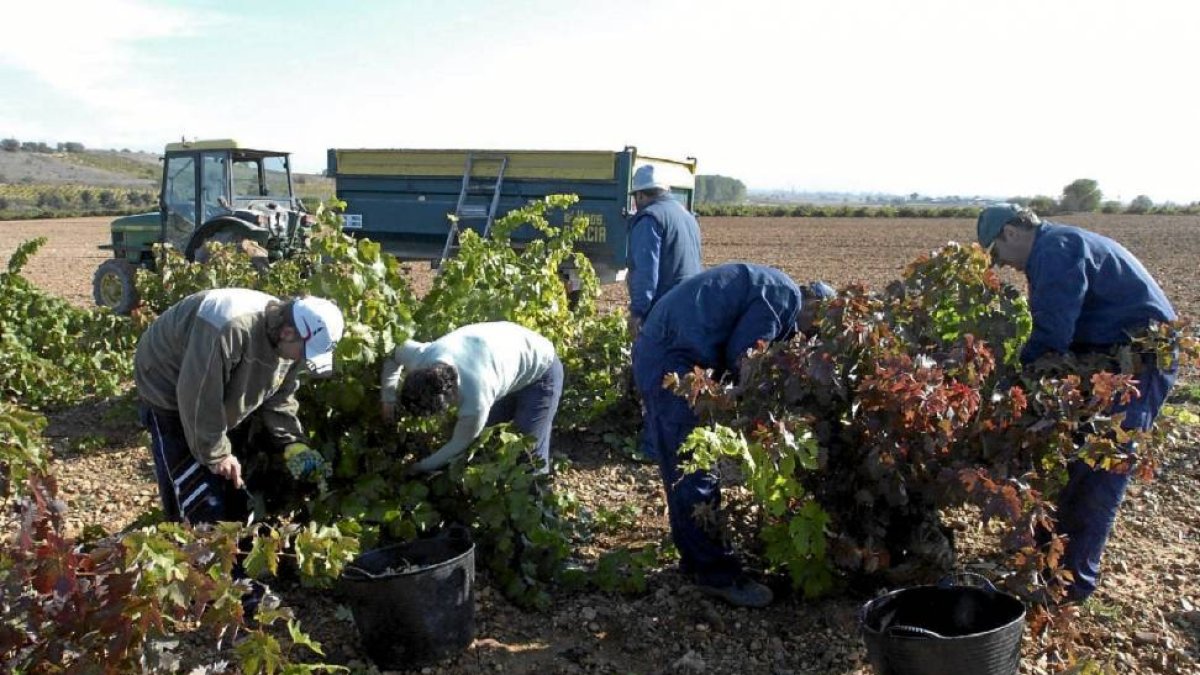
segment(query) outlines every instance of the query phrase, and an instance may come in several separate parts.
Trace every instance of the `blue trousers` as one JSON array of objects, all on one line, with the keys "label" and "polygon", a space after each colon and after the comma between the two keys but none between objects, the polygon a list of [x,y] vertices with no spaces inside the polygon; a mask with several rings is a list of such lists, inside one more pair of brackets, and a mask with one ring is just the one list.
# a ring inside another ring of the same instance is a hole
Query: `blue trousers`
[{"label": "blue trousers", "polygon": [[[731,584],[742,571],[740,562],[718,533],[716,521],[708,522],[699,516],[716,517],[721,503],[719,480],[709,472],[699,471],[684,475],[680,472],[679,448],[699,422],[686,400],[658,386],[646,386],[640,390],[645,406],[644,433],[657,456],[667,502],[672,539],[681,556],[681,569],[702,584],[720,586]],[[639,340],[635,353],[635,368],[660,370],[662,374],[642,378],[642,383],[659,382],[667,372],[686,373],[691,371],[693,363],[675,362],[651,340]]]},{"label": "blue trousers", "polygon": [[[244,521],[249,513],[246,497],[235,487],[233,482],[216,474],[195,460],[188,446],[179,416],[176,412],[154,408],[142,402],[139,407],[140,420],[151,436],[151,449],[164,515],[168,521],[196,524],[223,521]],[[241,599],[244,616],[252,621],[266,588],[257,581],[251,579],[251,588]],[[250,424],[248,420],[227,434],[237,455],[246,447],[249,436]],[[244,559],[251,545],[249,538],[239,541],[239,552],[231,574],[235,580],[246,578]]]},{"label": "blue trousers", "polygon": [[510,421],[522,433],[534,436],[536,440],[534,451],[540,462],[539,473],[548,472],[550,467],[550,444],[553,422],[562,395],[564,374],[562,362],[556,357],[547,372],[539,379],[529,385],[498,400],[491,409],[486,425],[490,426]]},{"label": "blue trousers", "polygon": [[[1058,497],[1058,532],[1068,536],[1062,563],[1075,577],[1069,592],[1071,599],[1081,601],[1089,597],[1096,589],[1102,555],[1130,479],[1129,475],[1094,469],[1080,460],[1068,465],[1068,482]],[[1111,411],[1127,413],[1122,425],[1125,429],[1149,430],[1176,380],[1177,372],[1163,372],[1149,365],[1139,376],[1139,390],[1141,395],[1127,406],[1115,406]]]},{"label": "blue trousers", "polygon": [[[248,514],[246,499],[232,482],[212,472],[194,458],[188,445],[178,413],[152,407],[142,402],[139,408],[139,418],[151,437],[151,449],[163,512],[167,520],[194,524],[245,519]],[[245,444],[250,425],[244,424],[229,433],[236,454]]]}]

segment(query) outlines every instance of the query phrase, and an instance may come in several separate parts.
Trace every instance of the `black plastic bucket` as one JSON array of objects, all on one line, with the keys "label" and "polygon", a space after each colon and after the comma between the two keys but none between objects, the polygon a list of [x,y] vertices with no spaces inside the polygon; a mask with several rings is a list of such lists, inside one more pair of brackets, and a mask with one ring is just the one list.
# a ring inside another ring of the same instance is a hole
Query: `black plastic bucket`
[{"label": "black plastic bucket", "polygon": [[[1017,597],[999,591],[987,580],[977,575],[970,574],[944,579],[935,586],[920,586],[894,591],[866,603],[859,616],[870,662],[878,675],[1014,675],[1019,671],[1021,642],[1024,630],[1025,606]],[[961,585],[954,582],[956,578],[978,580],[982,585]]]},{"label": "black plastic bucket", "polygon": [[346,597],[367,654],[380,669],[392,670],[429,664],[459,653],[472,643],[475,632],[473,588],[474,572],[474,546],[464,530],[453,530],[445,536],[375,549],[361,554],[342,573],[340,588]]}]

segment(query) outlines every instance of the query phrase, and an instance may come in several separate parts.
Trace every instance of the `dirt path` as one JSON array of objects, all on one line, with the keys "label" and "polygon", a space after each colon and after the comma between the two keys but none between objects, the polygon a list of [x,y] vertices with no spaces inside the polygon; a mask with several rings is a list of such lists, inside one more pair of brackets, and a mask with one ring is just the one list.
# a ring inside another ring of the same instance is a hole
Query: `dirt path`
[{"label": "dirt path", "polygon": [[99,264],[112,256],[112,252],[99,249],[100,245],[109,243],[109,227],[112,217],[90,217],[77,219],[0,221],[0,264],[7,264],[8,258],[20,243],[38,237],[46,237],[48,241],[26,267],[24,276],[41,288],[63,297],[80,306],[92,306],[92,277]]}]

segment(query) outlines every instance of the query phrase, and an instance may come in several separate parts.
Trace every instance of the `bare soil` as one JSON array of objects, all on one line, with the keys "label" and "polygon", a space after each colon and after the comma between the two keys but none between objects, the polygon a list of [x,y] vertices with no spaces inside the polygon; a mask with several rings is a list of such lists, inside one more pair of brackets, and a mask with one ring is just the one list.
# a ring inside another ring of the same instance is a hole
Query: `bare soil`
[{"label": "bare soil", "polygon": [[[868,673],[857,625],[857,611],[868,598],[842,596],[809,603],[785,593],[766,610],[732,609],[704,598],[672,568],[654,571],[646,594],[633,598],[594,593],[560,595],[545,614],[514,609],[481,575],[476,582],[477,638],[464,655],[416,672],[441,673]],[[1081,608],[1067,641],[1077,658],[1093,657],[1120,673],[1200,673],[1200,469],[1194,436],[1184,435],[1170,451],[1171,458],[1157,481],[1132,486],[1106,555],[1105,577],[1094,600]],[[859,281],[877,287],[895,278],[908,261],[951,240],[973,241],[973,220],[708,218],[702,220],[706,264],[745,260],[778,266],[799,280],[821,278],[838,285]],[[149,458],[130,403],[116,400],[54,414],[49,432],[56,455],[54,468],[69,504],[73,530],[101,528],[110,533],[127,526],[157,500]],[[598,429],[559,434],[554,449],[572,463],[557,479],[559,489],[573,491],[585,505],[613,510],[631,504],[638,516],[596,544],[604,546],[658,542],[669,536],[660,486],[654,469],[630,462],[603,441]],[[1115,237],[1141,259],[1183,314],[1194,317],[1200,309],[1200,217],[1119,217],[1091,215],[1061,219]],[[107,240],[107,217],[69,220],[0,222],[0,263],[22,240],[43,235],[51,241],[29,265],[26,275],[38,285],[81,305],[90,304],[91,274],[106,255],[96,247]],[[365,672],[371,668],[335,594],[280,585],[285,603],[295,607],[304,627],[325,645],[328,660]],[[967,568],[989,573],[999,568],[991,534],[968,516],[951,514],[961,543],[960,560]],[[1021,673],[1055,672],[1062,669],[1027,635]],[[195,635],[188,642],[189,660],[203,664],[232,659]],[[623,286],[605,287],[602,304],[618,308],[627,300]],[[413,264],[415,287],[427,288],[428,270]]]}]

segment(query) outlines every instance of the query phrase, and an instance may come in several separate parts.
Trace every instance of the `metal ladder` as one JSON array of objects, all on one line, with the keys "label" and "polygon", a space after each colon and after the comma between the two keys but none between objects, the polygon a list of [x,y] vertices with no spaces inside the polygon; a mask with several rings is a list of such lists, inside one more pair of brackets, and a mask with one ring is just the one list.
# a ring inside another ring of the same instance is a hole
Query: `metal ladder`
[{"label": "metal ladder", "polygon": [[[504,155],[478,154],[468,153],[466,161],[461,190],[450,225],[450,230],[440,259],[434,265],[440,267],[441,261],[454,255],[459,247],[459,235],[463,229],[472,229],[485,238],[489,236],[499,204],[508,157]],[[475,174],[481,165],[485,167],[495,167],[495,181],[490,183],[490,176],[486,181]],[[471,222],[482,223],[482,227],[468,225]]]}]

